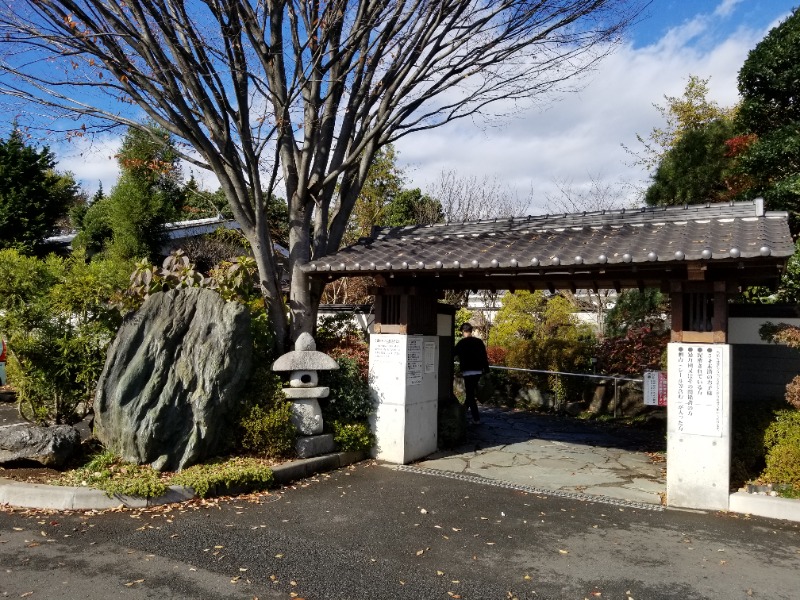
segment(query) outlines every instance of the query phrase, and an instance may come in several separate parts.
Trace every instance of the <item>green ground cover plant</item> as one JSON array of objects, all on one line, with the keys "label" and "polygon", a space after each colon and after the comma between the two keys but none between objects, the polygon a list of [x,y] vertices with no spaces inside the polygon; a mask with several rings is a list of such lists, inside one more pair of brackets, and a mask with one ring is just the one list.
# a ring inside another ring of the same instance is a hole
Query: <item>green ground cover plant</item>
[{"label": "green ground cover plant", "polygon": [[258,459],[243,457],[226,458],[203,464],[194,465],[176,474],[169,479],[169,484],[191,487],[199,497],[204,498],[210,494],[217,494],[238,491],[245,491],[250,492],[267,490],[274,484],[274,477],[271,468]]},{"label": "green ground cover plant", "polygon": [[58,485],[84,487],[89,487],[105,491],[109,496],[120,495],[127,495],[148,498],[160,496],[166,491],[167,485],[162,479],[158,472],[148,466],[136,465],[124,462],[109,451],[104,451],[91,458],[85,466],[66,472],[58,479],[51,482]]},{"label": "green ground cover plant", "polygon": [[148,466],[127,463],[107,450],[95,455],[83,466],[66,472],[50,483],[65,486],[88,487],[105,491],[110,496],[121,495],[151,498],[163,495],[170,485],[191,487],[200,498],[232,491],[243,491],[248,492],[265,490],[272,486],[274,479],[272,470],[264,461],[255,458],[239,457],[213,460],[204,464],[196,465],[174,474],[161,474]]}]

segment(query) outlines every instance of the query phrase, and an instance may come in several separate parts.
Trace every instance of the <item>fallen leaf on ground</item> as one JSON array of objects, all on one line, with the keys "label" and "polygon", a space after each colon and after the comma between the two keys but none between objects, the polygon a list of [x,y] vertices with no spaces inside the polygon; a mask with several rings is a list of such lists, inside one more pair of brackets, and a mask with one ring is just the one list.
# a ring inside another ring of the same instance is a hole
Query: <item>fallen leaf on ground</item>
[{"label": "fallen leaf on ground", "polygon": [[559,549],[559,553],[564,554],[564,555],[569,554],[569,550]]}]

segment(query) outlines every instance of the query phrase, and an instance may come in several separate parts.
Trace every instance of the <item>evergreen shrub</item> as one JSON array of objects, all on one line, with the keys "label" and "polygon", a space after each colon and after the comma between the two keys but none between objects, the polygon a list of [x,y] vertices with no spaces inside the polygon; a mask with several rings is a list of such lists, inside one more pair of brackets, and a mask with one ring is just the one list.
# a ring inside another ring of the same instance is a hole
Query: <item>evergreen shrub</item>
[{"label": "evergreen shrub", "polygon": [[339,366],[339,370],[324,371],[320,373],[321,384],[330,387],[330,395],[321,401],[322,412],[324,422],[331,423],[335,421],[350,423],[361,421],[366,421],[374,409],[367,378],[364,372],[364,363],[368,362],[368,352],[360,350],[357,359],[348,354],[352,349],[343,349],[339,352],[331,350],[331,355],[335,357]]},{"label": "evergreen shrub", "polygon": [[773,421],[777,412],[785,405],[781,400],[775,400],[771,402],[736,402],[732,408],[731,480],[733,484],[738,486],[758,478],[765,467],[766,450],[765,445],[765,432]]},{"label": "evergreen shrub", "polygon": [[366,422],[353,422],[333,421],[331,426],[336,444],[341,451],[350,452],[359,452],[371,450],[375,443],[375,437]]},{"label": "evergreen shrub", "polygon": [[777,412],[775,420],[768,427],[764,436],[764,446],[766,450],[766,467],[762,476],[765,481],[775,483],[789,484],[800,490],[800,411],[789,409]]}]

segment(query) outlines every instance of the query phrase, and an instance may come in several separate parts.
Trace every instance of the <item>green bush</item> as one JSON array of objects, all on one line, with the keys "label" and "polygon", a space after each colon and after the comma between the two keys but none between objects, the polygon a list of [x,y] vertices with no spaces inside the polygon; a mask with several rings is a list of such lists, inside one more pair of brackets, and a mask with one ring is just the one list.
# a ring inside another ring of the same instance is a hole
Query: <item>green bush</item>
[{"label": "green bush", "polygon": [[290,420],[291,414],[291,405],[286,399],[282,391],[281,377],[270,369],[276,357],[275,348],[275,338],[264,306],[263,299],[259,297],[248,301],[251,314],[251,336],[253,340],[253,368],[242,396],[240,410],[235,420],[237,424],[230,449],[234,452],[243,450],[274,458],[290,456],[294,450],[296,431]]},{"label": "green bush", "polygon": [[9,278],[3,285],[12,285],[0,308],[0,327],[9,343],[9,382],[16,388],[21,411],[26,417],[43,422],[72,422],[81,418],[89,407],[96,383],[104,365],[106,351],[121,321],[121,317],[115,306],[116,290],[124,286],[129,268],[128,263],[105,260],[87,263],[83,253],[77,252],[67,259],[51,256],[44,260],[31,259],[6,250],[0,258],[0,274]]},{"label": "green bush", "polygon": [[285,400],[281,402],[276,402],[269,409],[258,405],[251,406],[248,412],[240,419],[239,424],[242,431],[241,447],[252,452],[275,458],[289,456],[293,451],[297,433],[295,427],[290,421],[291,413],[291,403]]},{"label": "green bush", "polygon": [[780,443],[771,448],[766,457],[766,466],[762,479],[767,482],[788,484],[800,489],[800,446],[784,443]]},{"label": "green bush", "polygon": [[765,466],[764,433],[774,419],[775,412],[782,403],[742,402],[733,404],[732,411],[731,483],[735,485],[740,485],[758,478]]},{"label": "green bush", "polygon": [[456,339],[461,338],[461,326],[465,323],[471,322],[474,315],[471,311],[463,307],[459,307],[455,314],[454,321],[454,335]]},{"label": "green bush", "polygon": [[762,479],[767,482],[789,484],[800,489],[800,411],[790,409],[778,411],[775,419],[766,430],[764,437],[764,446],[766,450],[766,467],[762,475]]},{"label": "green bush", "polygon": [[335,441],[341,451],[350,452],[358,452],[371,450],[375,443],[375,437],[367,424],[363,422],[353,422],[333,421],[331,425]]},{"label": "green bush", "polygon": [[[502,306],[496,317],[489,341],[491,346],[498,346],[506,349],[505,364],[510,367],[545,371],[590,372],[591,359],[595,355],[596,341],[590,327],[577,321],[573,313],[574,305],[567,299],[559,295],[548,297],[540,290],[534,293],[521,291],[507,294],[503,297]],[[559,405],[573,399],[581,399],[586,382],[583,378],[561,378],[555,375],[514,373],[510,377],[521,387],[535,387],[555,393]]]},{"label": "green bush", "polygon": [[197,495],[204,498],[210,494],[218,494],[237,491],[260,491],[265,490],[272,486],[274,479],[272,470],[261,461],[250,458],[234,458],[226,460],[221,460],[199,465],[192,466],[173,476],[170,480],[171,484],[191,487]]},{"label": "green bush", "polygon": [[[505,361],[509,366],[528,369],[577,373],[589,372],[590,360],[595,352],[594,338],[590,337],[581,337],[572,339],[553,336],[548,338],[523,340],[509,350]],[[511,372],[511,376],[519,382],[520,387],[536,387],[543,391],[550,391],[556,396],[556,405],[561,406],[564,402],[582,400],[585,389],[591,384],[590,379],[579,377],[566,377],[553,374],[543,374]]]},{"label": "green bush", "polygon": [[374,409],[368,383],[356,359],[346,356],[340,356],[336,359],[340,369],[321,372],[320,377],[323,385],[330,387],[330,394],[327,400],[322,403],[323,421],[329,423],[340,421],[349,423],[361,421],[365,421]]},{"label": "green bush", "polygon": [[318,349],[326,352],[340,345],[343,340],[353,343],[364,343],[364,335],[362,331],[356,324],[350,313],[337,313],[337,314],[321,317],[318,323],[315,338]]}]

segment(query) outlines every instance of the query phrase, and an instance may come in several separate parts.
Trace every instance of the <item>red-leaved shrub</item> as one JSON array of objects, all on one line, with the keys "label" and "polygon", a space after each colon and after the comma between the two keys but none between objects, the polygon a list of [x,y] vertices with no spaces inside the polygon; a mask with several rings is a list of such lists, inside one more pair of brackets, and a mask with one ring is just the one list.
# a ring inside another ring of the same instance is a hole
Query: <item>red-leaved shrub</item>
[{"label": "red-leaved shrub", "polygon": [[361,341],[355,341],[351,344],[345,344],[331,348],[328,353],[332,357],[336,359],[340,357],[345,357],[353,359],[357,363],[359,375],[366,381],[368,380],[369,366],[369,347]]},{"label": "red-leaved shrub", "polygon": [[598,349],[598,366],[601,372],[606,374],[627,375],[640,375],[646,370],[657,370],[661,368],[661,359],[671,335],[668,331],[653,331],[650,327],[630,328],[624,337],[609,338],[602,342]]},{"label": "red-leaved shrub", "polygon": [[487,346],[487,354],[490,365],[495,365],[504,366],[506,358],[507,352],[505,348],[498,346]]}]

